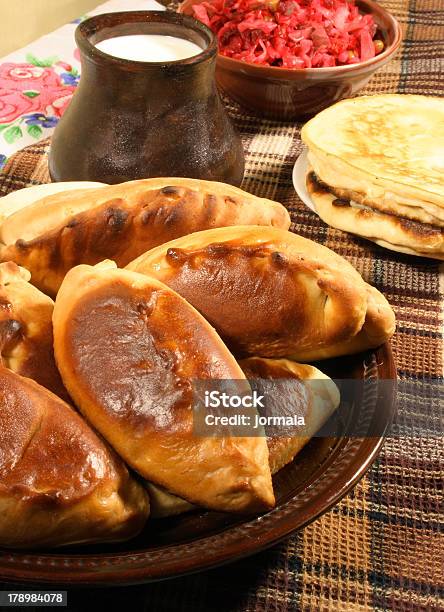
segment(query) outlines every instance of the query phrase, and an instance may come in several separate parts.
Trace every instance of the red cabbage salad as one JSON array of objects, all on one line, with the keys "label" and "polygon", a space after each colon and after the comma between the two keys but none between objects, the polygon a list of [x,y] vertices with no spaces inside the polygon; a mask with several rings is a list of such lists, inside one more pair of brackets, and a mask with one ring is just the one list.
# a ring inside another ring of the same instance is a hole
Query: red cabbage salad
[{"label": "red cabbage salad", "polygon": [[252,0],[213,0],[193,5],[194,16],[209,27],[218,36],[219,54],[249,63],[295,69],[340,66],[359,63],[372,58],[383,51],[384,43],[378,36],[377,26],[372,15],[360,13],[353,0],[282,0],[278,1]]}]

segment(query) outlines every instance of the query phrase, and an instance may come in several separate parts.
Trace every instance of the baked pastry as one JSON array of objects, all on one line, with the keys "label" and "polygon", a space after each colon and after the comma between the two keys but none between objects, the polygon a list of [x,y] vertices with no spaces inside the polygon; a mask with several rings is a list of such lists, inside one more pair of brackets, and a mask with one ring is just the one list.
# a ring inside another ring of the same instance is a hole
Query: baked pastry
[{"label": "baked pastry", "polygon": [[151,514],[151,518],[164,518],[172,516],[176,516],[194,510],[196,510],[200,507],[178,496],[171,493],[164,488],[149,481],[145,481],[145,487],[149,494]]},{"label": "baked pastry", "polygon": [[[291,461],[324,424],[340,404],[339,390],[333,381],[314,366],[298,363],[285,359],[269,359],[252,357],[240,361],[239,364],[248,379],[281,379],[305,381],[301,387],[286,384],[275,386],[272,397],[273,405],[270,409],[272,414],[279,416],[287,416],[294,412],[305,418],[305,425],[298,428],[296,435],[282,437],[268,432],[267,441],[269,452],[269,463],[272,475],[276,473]],[[195,509],[197,507],[151,483],[145,483],[150,494],[151,514],[152,518],[161,518],[176,515]]]},{"label": "baked pastry", "polygon": [[0,546],[14,548],[55,547],[72,544],[125,540],[137,534],[143,527],[149,512],[148,497],[143,487],[130,476],[125,466],[89,427],[78,414],[59,398],[35,382],[0,366]]},{"label": "baked pastry", "polygon": [[237,380],[234,389],[240,393],[249,387],[240,368],[217,334],[196,310],[177,294],[158,281],[130,271],[116,269],[115,264],[108,261],[93,267],[83,265],[72,269],[64,279],[56,299],[53,318],[55,357],[65,385],[81,412],[117,451],[124,460],[144,478],[160,485],[191,502],[212,509],[226,511],[257,511],[273,507],[274,501],[266,441],[260,437],[198,437],[193,435],[193,380]]},{"label": "baked pastry", "polygon": [[309,167],[306,180],[308,191],[321,219],[333,227],[368,238],[386,248],[401,252],[444,260],[444,177],[442,160],[444,147],[444,99],[415,95],[384,94],[350,99],[338,103],[319,113],[303,127],[301,136],[308,149]]},{"label": "baked pastry", "polygon": [[304,416],[305,424],[298,428],[296,435],[283,437],[279,435],[279,430],[272,433],[266,428],[270,467],[272,474],[276,473],[292,460],[324,424],[338,407],[340,402],[340,393],[334,381],[314,366],[300,363],[286,359],[268,359],[257,357],[251,357],[238,361],[248,380],[257,379],[273,380],[277,379],[296,380],[301,382],[299,386],[282,384],[272,387],[275,391],[270,399],[274,405],[269,407],[270,412],[279,416],[291,416],[294,410],[298,416]]},{"label": "baked pastry", "polygon": [[396,325],[395,315],[389,303],[382,293],[372,286],[365,282],[365,286],[367,297],[367,306],[364,323],[358,333],[347,339],[323,348],[319,347],[307,348],[298,352],[298,360],[305,362],[314,361],[333,357],[358,353],[368,349],[379,346],[388,341],[394,333]]},{"label": "baked pastry", "polygon": [[230,185],[215,182],[181,178],[155,178],[90,189],[65,192],[43,198],[4,218],[0,226],[0,261],[12,260],[30,270],[33,284],[51,296],[55,295],[67,271],[72,267],[81,263],[94,264],[111,257],[121,267],[150,248],[191,232],[214,227],[243,224],[273,225],[287,229],[290,224],[288,212],[278,203],[252,195]]},{"label": "baked pastry", "polygon": [[[267,357],[287,357],[297,361],[321,359],[360,351],[379,345],[390,337],[394,330],[394,315],[386,301],[376,289],[370,289],[356,270],[344,259],[324,246],[292,233],[275,228],[250,226],[213,229],[186,236],[151,250],[129,264],[127,268],[156,278],[178,292],[203,314],[237,355],[253,355]],[[375,302],[376,295],[381,308],[368,307]],[[370,305],[369,292],[373,298]]]},{"label": "baked pastry", "polygon": [[0,354],[3,365],[17,373],[33,379],[62,398],[69,401],[69,397],[63,385],[55,363],[53,349],[52,315],[54,305],[53,300],[30,284],[30,273],[12,262],[0,263]]}]

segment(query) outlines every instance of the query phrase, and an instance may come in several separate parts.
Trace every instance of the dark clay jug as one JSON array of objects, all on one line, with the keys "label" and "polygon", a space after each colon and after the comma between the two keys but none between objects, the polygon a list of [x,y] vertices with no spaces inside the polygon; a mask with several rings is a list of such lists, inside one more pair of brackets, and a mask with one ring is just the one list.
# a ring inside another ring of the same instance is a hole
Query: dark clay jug
[{"label": "dark clay jug", "polygon": [[[49,159],[49,168],[52,181],[89,180],[116,183],[134,179],[162,176],[180,176],[220,181],[239,185],[243,178],[244,156],[241,142],[231,123],[215,85],[214,75],[218,41],[205,25],[190,17],[162,11],[137,11],[104,14],[92,17],[79,25],[76,31],[76,40],[81,56],[82,72],[79,87],[53,135]],[[106,54],[93,45],[118,35],[157,34],[175,36],[189,40],[202,47],[202,52],[193,57],[171,62],[144,62],[122,59]]]}]

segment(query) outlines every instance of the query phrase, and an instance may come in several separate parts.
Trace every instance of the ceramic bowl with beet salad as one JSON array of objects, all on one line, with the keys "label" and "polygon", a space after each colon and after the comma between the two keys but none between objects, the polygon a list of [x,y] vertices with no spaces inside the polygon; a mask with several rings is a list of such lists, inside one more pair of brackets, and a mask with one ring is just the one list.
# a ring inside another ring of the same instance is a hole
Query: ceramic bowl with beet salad
[{"label": "ceramic bowl with beet salad", "polygon": [[376,70],[388,62],[396,52],[401,42],[401,32],[399,24],[382,6],[370,0],[184,0],[179,10],[196,18],[209,27],[217,37],[219,49],[216,74],[219,86],[238,103],[262,115],[283,119],[302,118],[316,113],[338,100],[353,95],[367,83]]}]

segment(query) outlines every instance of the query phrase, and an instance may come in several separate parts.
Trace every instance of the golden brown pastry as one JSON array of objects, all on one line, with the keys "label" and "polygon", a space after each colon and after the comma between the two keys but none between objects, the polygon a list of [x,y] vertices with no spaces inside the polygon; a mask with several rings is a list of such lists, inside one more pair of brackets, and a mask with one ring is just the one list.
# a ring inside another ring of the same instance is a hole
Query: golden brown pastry
[{"label": "golden brown pastry", "polygon": [[191,502],[213,509],[225,511],[257,511],[272,507],[274,502],[266,441],[259,437],[198,437],[193,435],[193,380],[238,379],[239,391],[248,386],[241,369],[211,326],[185,300],[158,281],[136,273],[118,269],[109,261],[93,267],[82,265],[71,270],[62,283],[56,301],[53,318],[55,355],[64,383],[80,410],[99,432],[105,437],[129,465],[143,476]]},{"label": "golden brown pastry", "polygon": [[17,548],[56,547],[71,544],[125,540],[136,535],[143,527],[149,511],[148,497],[142,486],[131,477],[123,463],[111,452],[75,411],[59,398],[35,382],[0,366],[0,547]]},{"label": "golden brown pastry", "polygon": [[30,270],[33,284],[49,295],[55,295],[67,271],[72,267],[82,263],[95,264],[109,257],[122,267],[150,248],[191,232],[214,227],[243,224],[273,225],[287,229],[290,224],[288,212],[278,203],[252,195],[232,186],[215,182],[181,178],[155,178],[90,189],[75,190],[48,196],[7,216],[0,224],[0,261],[12,260]]},{"label": "golden brown pastry", "polygon": [[105,183],[85,181],[62,181],[60,182],[34,185],[13,191],[2,197],[0,203],[0,226],[9,217],[27,207],[42,199],[59,193],[76,190],[83,190],[105,186]]},{"label": "golden brown pastry", "polygon": [[[323,425],[339,406],[340,396],[337,386],[331,379],[314,366],[306,364],[302,364],[286,359],[268,359],[257,357],[242,359],[239,364],[248,379],[284,379],[301,381],[301,385],[286,387],[285,385],[276,387],[277,394],[272,398],[273,403],[272,414],[281,415],[291,415],[292,408],[297,407],[297,416],[303,416],[305,420],[305,425],[300,427],[295,436],[281,437],[277,435],[267,435],[267,441],[269,452],[269,461],[272,474],[276,473],[292,460]],[[290,396],[297,392],[297,399]]]},{"label": "golden brown pastry", "polygon": [[164,518],[172,516],[176,516],[193,510],[197,510],[200,506],[193,504],[178,496],[171,493],[164,488],[151,482],[147,481],[144,483],[149,495],[151,515],[152,518]]},{"label": "golden brown pastry", "polygon": [[30,284],[30,275],[28,271],[12,262],[0,263],[0,354],[3,365],[17,373],[33,379],[65,400],[70,399],[63,385],[55,363],[53,349],[52,316],[54,304],[50,298]]},{"label": "golden brown pastry", "polygon": [[358,353],[371,348],[379,346],[391,338],[395,330],[396,322],[394,313],[390,305],[384,296],[375,288],[365,282],[367,297],[367,308],[364,323],[360,331],[355,335],[348,339],[326,347],[323,349],[317,347],[313,349],[307,349],[298,353],[298,359],[304,362],[331,358],[333,357]]},{"label": "golden brown pastry", "polygon": [[[311,365],[301,364],[285,359],[268,359],[256,357],[252,357],[239,361],[241,368],[249,380],[256,379],[290,379],[309,382],[300,387],[296,386],[278,386],[272,399],[273,403],[273,413],[277,416],[289,416],[293,408],[297,406],[297,415],[305,417],[305,425],[298,429],[297,435],[283,437],[267,435],[267,443],[269,451],[269,462],[272,475],[276,473],[292,460],[323,425],[339,405],[340,397],[338,389],[333,381],[319,370]],[[195,509],[197,507],[151,483],[145,483],[150,494],[151,514],[152,518],[161,518],[175,515]]]},{"label": "golden brown pastry", "polygon": [[[151,250],[129,264],[127,268],[156,278],[171,287],[197,308],[214,327],[236,354],[270,357],[288,357],[297,361],[313,360],[361,351],[378,345],[388,339],[394,330],[394,314],[384,299],[375,288],[370,290],[357,271],[344,259],[324,246],[292,233],[275,228],[250,226],[213,229],[186,236]],[[369,291],[378,297],[384,306],[375,317],[369,309]]]}]

